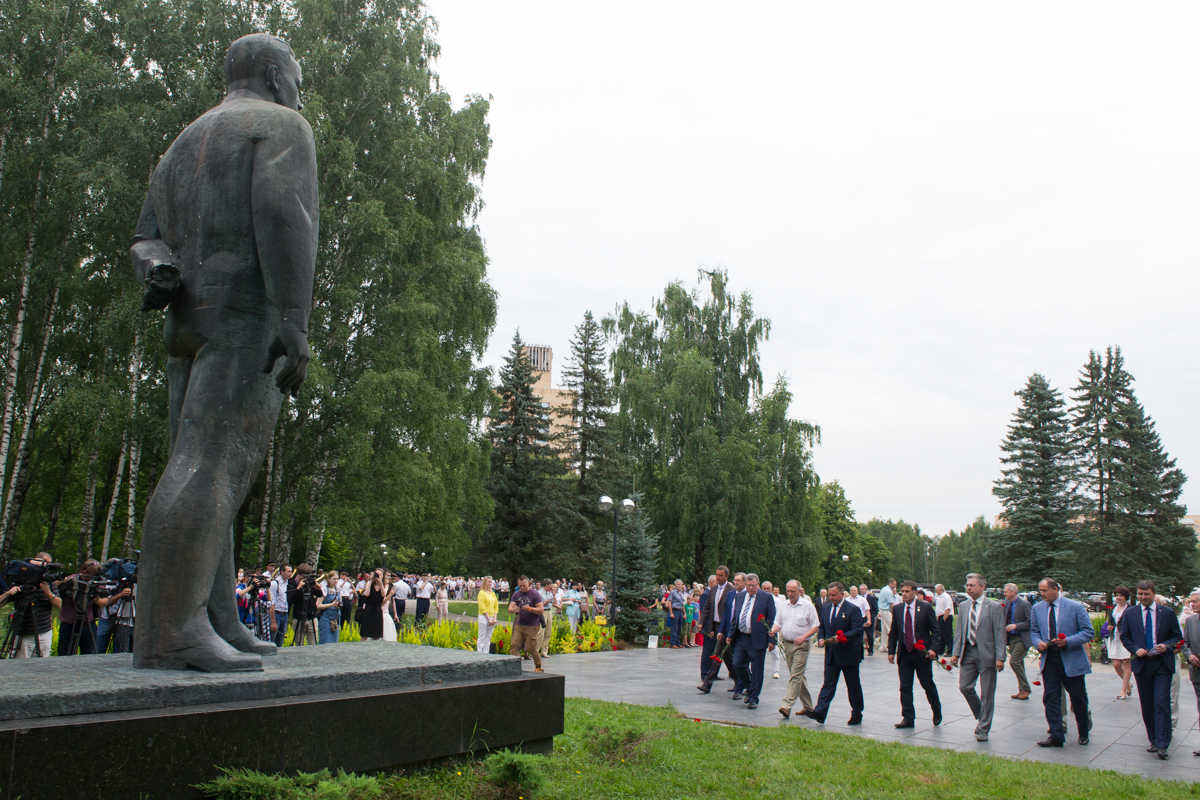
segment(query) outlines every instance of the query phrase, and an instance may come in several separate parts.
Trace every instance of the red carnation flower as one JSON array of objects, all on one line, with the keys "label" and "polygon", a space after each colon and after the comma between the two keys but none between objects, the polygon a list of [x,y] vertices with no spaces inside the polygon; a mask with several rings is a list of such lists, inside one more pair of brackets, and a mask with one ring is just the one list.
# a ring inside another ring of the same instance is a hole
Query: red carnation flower
[{"label": "red carnation flower", "polygon": [[838,630],[836,633],[836,641],[840,644],[845,644],[848,642],[848,638],[845,634],[843,630]]},{"label": "red carnation flower", "polygon": [[1041,682],[1042,681],[1036,680],[1032,682],[1033,685],[1038,686],[1042,685]]},{"label": "red carnation flower", "polygon": [[757,617],[757,621],[762,621],[766,618],[764,614],[759,614]]},{"label": "red carnation flower", "polygon": [[1063,632],[1058,634],[1058,639],[1062,640],[1066,640],[1066,636]]},{"label": "red carnation flower", "polygon": [[915,644],[916,649],[925,650],[925,644],[923,639],[918,639]]}]

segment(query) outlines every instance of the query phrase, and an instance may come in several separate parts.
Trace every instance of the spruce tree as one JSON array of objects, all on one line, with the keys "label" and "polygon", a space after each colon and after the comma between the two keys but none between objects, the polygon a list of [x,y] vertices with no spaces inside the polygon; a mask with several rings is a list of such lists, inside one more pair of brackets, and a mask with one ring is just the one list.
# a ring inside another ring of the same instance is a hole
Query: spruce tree
[{"label": "spruce tree", "polygon": [[1074,566],[1074,534],[1071,524],[1079,509],[1075,488],[1077,473],[1067,412],[1063,398],[1040,373],[1029,377],[1026,387],[1015,394],[1022,400],[1001,448],[1004,453],[1002,475],[994,484],[993,494],[999,497],[1004,507],[1002,517],[1007,526],[991,529],[988,533],[988,554],[998,571],[1006,580],[1026,585],[1036,585],[1041,578],[1051,576],[1068,586],[1076,581],[1077,572]]},{"label": "spruce tree", "polygon": [[497,388],[497,402],[489,433],[492,444],[489,491],[495,503],[494,516],[482,533],[476,553],[479,569],[495,571],[512,579],[524,573],[534,577],[546,577],[561,568],[564,556],[569,557],[571,549],[561,533],[578,525],[578,516],[572,510],[563,463],[549,443],[549,412],[532,392],[533,376],[528,356],[518,331],[500,372],[501,383]]},{"label": "spruce tree", "polygon": [[617,574],[617,585],[615,595],[616,612],[615,621],[618,638],[627,641],[634,641],[637,637],[645,635],[652,614],[641,609],[649,606],[657,592],[657,574],[659,558],[659,535],[651,531],[651,517],[642,507],[642,495],[634,495],[639,510],[631,516],[625,517],[619,523]]}]

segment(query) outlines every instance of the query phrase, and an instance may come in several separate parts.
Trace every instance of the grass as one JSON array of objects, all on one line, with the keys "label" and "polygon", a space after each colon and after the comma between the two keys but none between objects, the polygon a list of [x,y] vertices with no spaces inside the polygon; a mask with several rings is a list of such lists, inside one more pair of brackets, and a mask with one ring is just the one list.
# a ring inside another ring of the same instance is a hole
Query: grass
[{"label": "grass", "polygon": [[553,754],[537,758],[542,786],[534,793],[509,785],[502,789],[488,776],[495,773],[480,763],[449,763],[378,780],[378,793],[336,793],[259,794],[227,785],[225,791],[208,795],[226,800],[254,797],[342,798],[377,797],[386,800],[448,800],[510,797],[526,800],[595,800],[599,798],[636,798],[670,800],[740,796],[814,798],[825,800],[909,800],[919,796],[969,800],[997,798],[1162,799],[1200,797],[1200,785],[1154,781],[1120,773],[889,743],[789,725],[772,728],[752,728],[702,723],[681,717],[672,710],[577,699],[566,700],[566,733],[556,738]]}]

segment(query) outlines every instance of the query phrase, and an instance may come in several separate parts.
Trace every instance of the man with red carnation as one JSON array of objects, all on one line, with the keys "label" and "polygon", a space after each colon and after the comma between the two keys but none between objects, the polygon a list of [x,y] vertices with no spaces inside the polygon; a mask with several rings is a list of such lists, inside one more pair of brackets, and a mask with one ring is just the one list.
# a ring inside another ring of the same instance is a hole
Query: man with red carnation
[{"label": "man with red carnation", "polygon": [[1031,633],[1034,646],[1041,654],[1041,671],[1043,683],[1043,702],[1049,727],[1049,737],[1037,743],[1040,747],[1063,747],[1065,738],[1060,694],[1065,690],[1070,697],[1079,732],[1078,741],[1081,746],[1089,744],[1088,700],[1085,677],[1091,670],[1089,654],[1086,647],[1094,636],[1094,629],[1084,604],[1061,596],[1059,584],[1053,578],[1045,578],[1038,584],[1042,601],[1033,606]]},{"label": "man with red carnation", "polygon": [[937,616],[932,605],[917,598],[917,585],[908,579],[902,584],[900,593],[902,605],[895,607],[895,624],[891,626],[887,643],[889,664],[898,662],[902,718],[895,728],[904,729],[915,727],[915,708],[913,700],[913,680],[915,674],[925,692],[932,711],[933,725],[938,726],[942,720],[940,698],[933,678],[932,663],[940,649],[940,633]]},{"label": "man with red carnation", "polygon": [[756,574],[750,573],[745,576],[746,584],[745,593],[736,597],[732,614],[729,619],[732,624],[731,646],[733,650],[733,666],[740,684],[745,687],[745,703],[749,709],[756,709],[762,687],[766,652],[775,648],[775,637],[771,631],[775,618],[776,608],[773,596],[765,592],[760,592],[759,579]]},{"label": "man with red carnation", "polygon": [[823,685],[816,706],[804,715],[823,724],[829,705],[835,695],[839,677],[844,677],[852,711],[848,725],[861,724],[864,702],[859,673],[860,665],[863,658],[862,638],[864,634],[862,613],[856,605],[848,601],[842,584],[836,581],[828,585],[828,599],[820,613],[820,625],[818,646],[825,645],[825,668]]}]

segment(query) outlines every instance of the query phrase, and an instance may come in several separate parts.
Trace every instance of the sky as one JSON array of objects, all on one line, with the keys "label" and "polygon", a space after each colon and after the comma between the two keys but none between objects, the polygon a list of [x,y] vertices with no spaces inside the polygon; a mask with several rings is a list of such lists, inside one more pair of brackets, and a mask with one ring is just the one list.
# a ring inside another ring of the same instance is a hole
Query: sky
[{"label": "sky", "polygon": [[794,394],[791,415],[822,427],[814,458],[821,479],[841,482],[859,519],[903,519],[936,536],[1001,511],[991,492],[1017,391],[1035,371],[1068,396],[1090,351],[1118,345],[1167,450],[1192,479],[1183,496],[1200,510],[1200,374],[1196,363],[1200,332],[1200,90],[1199,5],[1090,3],[579,3],[430,0],[442,54],[434,69],[457,103],[473,93],[491,98],[491,149],[478,222],[490,257],[489,279],[499,294],[498,320],[485,362],[498,367],[517,328],[526,342],[553,346],[557,386],[573,332],[587,310],[603,317],[623,302],[646,311],[671,280],[695,286],[699,269],[721,267],[773,325],[761,359],[768,385],[785,373]]}]

